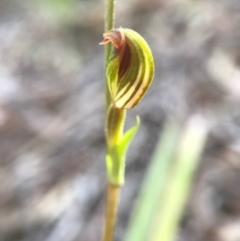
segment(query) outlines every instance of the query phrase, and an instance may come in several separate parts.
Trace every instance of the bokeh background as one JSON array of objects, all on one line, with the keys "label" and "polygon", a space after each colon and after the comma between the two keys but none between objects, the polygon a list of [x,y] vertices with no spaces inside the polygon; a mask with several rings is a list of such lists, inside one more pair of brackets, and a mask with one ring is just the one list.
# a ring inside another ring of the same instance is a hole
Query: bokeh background
[{"label": "bokeh background", "polygon": [[[103,47],[98,44],[102,39],[104,15],[104,2],[97,0],[0,0],[0,241],[100,241],[104,211],[105,170],[104,157],[104,94]],[[176,240],[193,241],[240,241],[240,73],[240,0],[118,0],[116,7],[116,26],[128,27],[138,31],[148,42],[152,49],[155,59],[156,69],[155,80],[141,104],[128,113],[127,126],[132,126],[138,113],[141,117],[141,127],[128,153],[126,184],[122,192],[117,233],[117,241],[123,240],[130,214],[152,154],[166,117],[171,116],[183,123],[193,114],[200,113],[205,116],[210,125],[210,135],[197,172]]]}]

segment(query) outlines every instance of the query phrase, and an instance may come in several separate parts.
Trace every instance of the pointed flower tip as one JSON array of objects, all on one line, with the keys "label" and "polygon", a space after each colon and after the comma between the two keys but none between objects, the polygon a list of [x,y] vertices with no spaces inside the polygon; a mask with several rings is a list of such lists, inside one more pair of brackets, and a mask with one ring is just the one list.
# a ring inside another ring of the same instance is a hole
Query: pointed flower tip
[{"label": "pointed flower tip", "polygon": [[114,46],[115,48],[119,49],[122,45],[124,41],[124,36],[121,31],[121,29],[117,30],[111,30],[103,34],[104,39],[103,39],[102,43],[105,44],[109,42],[111,42]]},{"label": "pointed flower tip", "polygon": [[103,41],[99,43],[99,45],[103,45],[109,43],[107,42],[111,42],[107,39],[103,39]]}]

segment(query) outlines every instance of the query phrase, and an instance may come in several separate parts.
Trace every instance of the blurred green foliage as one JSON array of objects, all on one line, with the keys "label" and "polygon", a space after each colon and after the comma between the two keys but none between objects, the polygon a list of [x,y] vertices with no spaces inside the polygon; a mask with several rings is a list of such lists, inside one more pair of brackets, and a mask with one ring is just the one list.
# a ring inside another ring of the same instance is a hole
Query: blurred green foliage
[{"label": "blurred green foliage", "polygon": [[191,118],[184,127],[174,121],[167,121],[159,142],[157,146],[140,194],[137,200],[137,204],[132,217],[125,241],[161,241],[171,241],[175,236],[177,229],[188,195],[197,165],[202,151],[205,145],[208,129],[204,119],[200,116],[196,115]]},{"label": "blurred green foliage", "polygon": [[44,11],[50,12],[53,18],[56,18],[56,21],[64,22],[68,22],[70,20],[74,18],[75,10],[76,0],[43,0],[45,1],[40,1],[40,3],[44,9]]}]

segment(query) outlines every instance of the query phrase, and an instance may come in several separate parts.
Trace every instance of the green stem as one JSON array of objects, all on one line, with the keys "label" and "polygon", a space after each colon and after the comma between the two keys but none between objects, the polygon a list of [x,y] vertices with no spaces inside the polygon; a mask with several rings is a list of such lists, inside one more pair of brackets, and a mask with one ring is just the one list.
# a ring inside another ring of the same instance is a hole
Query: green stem
[{"label": "green stem", "polygon": [[[105,124],[105,129],[107,149],[107,154],[111,145],[113,145],[115,140],[119,138],[122,132],[124,123],[124,119],[121,118],[122,114],[124,115],[124,113],[115,111],[110,106],[111,102],[111,98],[108,86],[108,82],[105,76],[105,119],[106,117]],[[115,228],[117,217],[117,212],[119,199],[120,187],[112,184],[108,183],[107,193],[106,210],[104,230],[103,234],[102,241],[113,241]],[[114,28],[115,10],[115,0],[105,0],[105,32],[106,32]],[[108,61],[111,51],[111,44],[109,43],[105,45],[105,69],[107,69],[107,65]],[[115,125],[115,120],[120,120],[120,124]]]},{"label": "green stem", "polygon": [[114,234],[117,217],[118,204],[119,200],[120,192],[120,187],[115,185],[108,183],[107,192],[107,201],[106,205],[105,222],[104,231],[102,239],[102,241],[112,241],[114,238]]},{"label": "green stem", "polygon": [[[115,0],[105,0],[105,32],[106,32],[114,28],[115,20]],[[105,77],[105,85],[106,101],[105,112],[107,115],[109,104],[110,106],[110,93],[109,91],[107,79]],[[111,44],[109,43],[105,45],[105,69],[107,69],[107,65],[108,61],[111,51]],[[106,74],[106,71],[105,72]]]}]

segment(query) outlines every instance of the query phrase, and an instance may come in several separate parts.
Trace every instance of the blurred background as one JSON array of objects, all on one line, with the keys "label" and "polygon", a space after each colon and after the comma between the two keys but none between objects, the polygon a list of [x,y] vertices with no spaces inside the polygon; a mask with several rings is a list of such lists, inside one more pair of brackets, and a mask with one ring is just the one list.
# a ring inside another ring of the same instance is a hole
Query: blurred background
[{"label": "blurred background", "polygon": [[[104,1],[90,0],[0,0],[0,241],[100,241],[103,222],[104,207],[105,174],[104,151],[105,147],[103,130],[104,122],[104,94],[103,47],[98,44],[102,39],[104,15]],[[141,117],[141,127],[131,146],[128,155],[126,184],[122,192],[117,233],[117,241],[123,239],[132,208],[166,117],[172,116],[181,123],[197,112],[203,114],[211,126],[208,140],[181,223],[181,227],[176,240],[193,241],[240,241],[240,54],[240,0],[234,0],[118,0],[116,7],[116,27],[122,26],[136,30],[148,41],[155,58],[156,72],[154,81],[144,100],[135,108],[128,113],[127,126],[132,126],[138,113]]]}]

